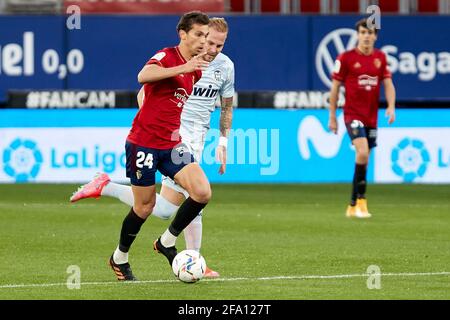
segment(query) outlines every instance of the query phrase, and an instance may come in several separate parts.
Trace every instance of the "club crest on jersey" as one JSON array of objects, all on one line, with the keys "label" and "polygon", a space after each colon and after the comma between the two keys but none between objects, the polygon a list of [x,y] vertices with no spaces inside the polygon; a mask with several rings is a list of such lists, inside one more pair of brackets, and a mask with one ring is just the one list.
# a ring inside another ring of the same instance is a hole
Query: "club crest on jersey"
[{"label": "club crest on jersey", "polygon": [[374,60],[374,64],[377,69],[379,69],[381,66],[381,60],[377,58],[375,59]]},{"label": "club crest on jersey", "polygon": [[136,177],[139,181],[142,177],[142,173],[141,170],[137,170],[136,173]]},{"label": "club crest on jersey", "polygon": [[221,79],[221,71],[219,70],[215,70],[214,73],[214,77],[216,81],[220,81]]},{"label": "club crest on jersey", "polygon": [[186,150],[185,146],[181,146],[174,149],[178,152],[180,157],[182,157],[184,153]]},{"label": "club crest on jersey", "polygon": [[364,124],[359,120],[353,120],[350,125],[352,132],[354,136],[357,136],[359,133],[360,128],[364,128]]},{"label": "club crest on jersey", "polygon": [[358,62],[356,62],[353,67],[356,69],[361,68],[361,64]]}]

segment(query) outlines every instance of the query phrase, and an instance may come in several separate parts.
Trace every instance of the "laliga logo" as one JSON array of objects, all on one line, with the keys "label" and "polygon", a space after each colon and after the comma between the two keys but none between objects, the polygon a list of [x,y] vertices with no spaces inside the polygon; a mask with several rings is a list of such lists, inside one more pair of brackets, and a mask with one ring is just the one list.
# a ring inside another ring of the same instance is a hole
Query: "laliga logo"
[{"label": "laliga logo", "polygon": [[[316,60],[315,58],[316,69],[320,78],[324,84],[330,87],[332,83],[330,78],[334,65],[336,56],[345,51],[353,49],[357,43],[357,34],[355,30],[348,28],[342,28],[331,32],[324,37],[318,46],[316,53]],[[348,38],[346,44],[344,44],[344,38]],[[330,52],[336,52],[336,55],[335,55]]]},{"label": "laliga logo", "polygon": [[30,140],[23,140],[17,137],[3,152],[4,171],[7,175],[13,178],[18,182],[26,182],[36,177],[40,169],[41,164],[43,161],[42,155],[34,141]]},{"label": "laliga logo", "polygon": [[430,156],[422,141],[415,139],[405,138],[398,143],[398,144],[392,151],[391,155],[392,165],[392,169],[395,174],[403,178],[404,182],[413,182],[414,179],[418,177],[423,177],[427,169],[428,164],[430,161]]}]

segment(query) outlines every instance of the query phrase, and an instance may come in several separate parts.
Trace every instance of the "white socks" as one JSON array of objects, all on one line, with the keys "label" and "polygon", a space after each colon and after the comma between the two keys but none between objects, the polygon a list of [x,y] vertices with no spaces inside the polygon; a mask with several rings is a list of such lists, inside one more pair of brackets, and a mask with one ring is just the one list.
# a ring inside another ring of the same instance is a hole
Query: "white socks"
[{"label": "white socks", "polygon": [[[101,193],[102,196],[108,196],[113,197],[118,199],[122,202],[132,207],[134,203],[134,199],[131,187],[126,185],[118,184],[113,182],[109,182],[103,189]],[[156,194],[156,202],[152,214],[153,215],[162,219],[166,220],[172,217],[177,211],[179,207],[173,204],[158,194]]]},{"label": "white socks", "polygon": [[186,227],[184,231],[184,235],[186,243],[186,249],[188,249],[195,250],[199,252],[201,247],[202,235],[202,215],[203,209],[198,216]]},{"label": "white socks", "polygon": [[166,230],[161,237],[161,243],[165,248],[175,246],[176,241],[177,237],[172,234],[167,228]]},{"label": "white socks", "polygon": [[172,203],[164,198],[164,197],[157,193],[156,196],[156,201],[152,214],[153,215],[160,218],[165,220],[169,219],[173,216],[175,215],[179,208],[179,206],[177,206]]},{"label": "white socks", "polygon": [[128,262],[128,252],[126,252],[126,253],[119,250],[119,245],[114,252],[113,257],[113,261],[117,264],[123,264]]},{"label": "white socks", "polygon": [[109,182],[103,189],[101,193],[102,196],[108,196],[116,198],[123,202],[131,207],[132,207],[134,203],[134,199],[131,187],[129,186],[118,184],[113,182]]}]

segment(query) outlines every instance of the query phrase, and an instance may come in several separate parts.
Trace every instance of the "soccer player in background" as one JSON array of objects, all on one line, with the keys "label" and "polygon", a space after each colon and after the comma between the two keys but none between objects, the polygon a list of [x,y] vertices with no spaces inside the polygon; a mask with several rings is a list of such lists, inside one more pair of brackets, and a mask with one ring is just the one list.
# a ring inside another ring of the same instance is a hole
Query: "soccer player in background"
[{"label": "soccer player in background", "polygon": [[[226,169],[227,140],[232,120],[234,88],[234,66],[232,61],[221,52],[224,46],[228,32],[228,26],[224,18],[210,18],[209,31],[206,46],[207,54],[203,56],[204,61],[210,62],[209,67],[203,72],[202,77],[196,84],[191,95],[184,106],[181,116],[180,134],[183,142],[190,147],[196,161],[200,161],[207,132],[210,126],[210,115],[215,108],[215,104],[218,94],[222,99],[221,104],[220,131],[221,135],[216,153],[221,163],[219,173],[223,174]],[[81,187],[71,198],[72,202],[87,198],[97,198],[101,196],[109,196],[114,197],[131,206],[133,205],[133,195],[131,187],[111,182],[108,176],[104,173],[99,175],[89,183]],[[187,191],[168,177],[163,176],[161,192],[156,195],[156,202],[151,215],[164,219],[168,219],[176,213],[179,207],[189,195]],[[186,248],[200,251],[202,236],[202,212],[188,225],[184,231],[186,243]],[[205,274],[206,278],[220,277],[218,273],[207,267]],[[142,106],[144,98],[143,86],[138,95],[138,105]]]},{"label": "soccer player in background", "polygon": [[338,129],[336,117],[336,110],[340,85],[344,84],[345,90],[344,119],[347,130],[356,152],[356,160],[352,188],[351,200],[346,212],[346,217],[368,218],[372,217],[367,208],[366,191],[367,183],[366,179],[367,167],[371,149],[376,146],[377,130],[377,119],[379,104],[380,86],[383,82],[387,104],[386,115],[388,119],[388,123],[392,124],[395,120],[395,90],[387,63],[386,55],[374,47],[377,37],[377,29],[369,27],[365,18],[356,23],[358,41],[355,49],[344,52],[336,60],[332,76],[332,85],[330,94],[329,129],[336,134]]}]

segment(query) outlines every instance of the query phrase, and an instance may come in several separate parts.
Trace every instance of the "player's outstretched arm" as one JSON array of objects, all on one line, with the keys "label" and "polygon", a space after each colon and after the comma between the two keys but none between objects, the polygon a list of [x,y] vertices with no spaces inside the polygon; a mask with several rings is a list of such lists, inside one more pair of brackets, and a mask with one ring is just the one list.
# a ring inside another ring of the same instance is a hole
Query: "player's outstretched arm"
[{"label": "player's outstretched arm", "polygon": [[168,78],[174,77],[181,74],[192,72],[198,70],[204,71],[208,66],[208,62],[204,61],[203,57],[206,53],[206,52],[196,56],[191,59],[185,64],[174,67],[166,68],[155,64],[145,65],[139,73],[138,76],[138,82],[141,84],[149,83],[159,81]]},{"label": "player's outstretched arm", "polygon": [[168,78],[174,77],[178,75],[186,72],[184,65],[180,65],[175,67],[166,68],[159,66],[155,64],[150,64],[152,65],[147,65],[143,67],[143,69],[139,72],[138,77],[138,82],[143,85],[143,84],[148,83],[159,81]]},{"label": "player's outstretched arm", "polygon": [[227,153],[227,141],[229,133],[231,128],[233,115],[233,96],[228,98],[222,98],[222,103],[220,119],[220,131],[221,135],[219,140],[219,144],[216,150],[217,157],[221,164],[219,170],[219,174],[224,174],[226,169]]},{"label": "player's outstretched arm", "polygon": [[385,89],[385,93],[387,104],[386,115],[388,118],[388,123],[391,124],[395,121],[395,109],[396,93],[395,88],[393,82],[391,78],[387,78],[383,80],[383,82]]},{"label": "player's outstretched arm", "polygon": [[330,101],[329,116],[329,120],[328,124],[329,130],[336,134],[337,134],[338,127],[336,117],[336,113],[337,105],[339,94],[339,89],[341,85],[341,82],[337,80],[333,79],[330,94]]}]

